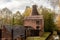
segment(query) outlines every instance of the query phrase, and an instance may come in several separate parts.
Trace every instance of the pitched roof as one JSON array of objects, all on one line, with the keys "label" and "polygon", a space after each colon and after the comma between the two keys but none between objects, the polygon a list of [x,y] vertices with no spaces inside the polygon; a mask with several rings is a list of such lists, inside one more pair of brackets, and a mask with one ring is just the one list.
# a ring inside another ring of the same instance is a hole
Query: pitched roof
[{"label": "pitched roof", "polygon": [[7,30],[8,31],[11,33],[13,27],[13,35],[14,39],[21,36],[24,37],[25,35],[25,27],[24,26],[16,25],[15,24],[12,28],[12,25],[5,25],[5,27]]}]

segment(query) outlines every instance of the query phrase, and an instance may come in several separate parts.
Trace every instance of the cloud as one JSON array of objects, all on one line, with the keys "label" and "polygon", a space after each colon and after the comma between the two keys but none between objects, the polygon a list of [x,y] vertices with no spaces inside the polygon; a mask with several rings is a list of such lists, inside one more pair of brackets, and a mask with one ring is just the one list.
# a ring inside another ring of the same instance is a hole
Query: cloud
[{"label": "cloud", "polygon": [[30,6],[34,4],[40,5],[44,5],[46,7],[50,7],[49,4],[48,2],[47,4],[47,0],[1,0],[0,3],[0,9],[5,8],[6,7],[15,12],[16,11],[18,10],[23,11],[24,10],[26,6]]}]

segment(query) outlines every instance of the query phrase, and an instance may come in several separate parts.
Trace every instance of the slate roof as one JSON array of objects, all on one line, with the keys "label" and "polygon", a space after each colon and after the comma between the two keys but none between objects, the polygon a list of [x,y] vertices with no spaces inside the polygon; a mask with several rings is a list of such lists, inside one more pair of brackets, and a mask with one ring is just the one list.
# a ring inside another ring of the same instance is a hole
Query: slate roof
[{"label": "slate roof", "polygon": [[20,25],[14,25],[12,28],[12,25],[5,25],[6,30],[10,32],[10,34],[13,27],[13,37],[14,39],[21,36],[24,37],[25,37],[25,27]]}]

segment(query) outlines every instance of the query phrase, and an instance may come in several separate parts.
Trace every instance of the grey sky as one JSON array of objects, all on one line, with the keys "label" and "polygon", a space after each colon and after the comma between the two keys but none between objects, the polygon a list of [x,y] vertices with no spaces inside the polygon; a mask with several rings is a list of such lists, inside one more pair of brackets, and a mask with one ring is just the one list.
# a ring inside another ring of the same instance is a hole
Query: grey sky
[{"label": "grey sky", "polygon": [[6,7],[13,11],[14,12],[19,10],[19,11],[23,12],[24,11],[26,6],[30,6],[34,4],[37,4],[38,6],[42,5],[48,8],[51,8],[50,4],[46,1],[48,0],[0,0],[0,9],[2,9]]}]

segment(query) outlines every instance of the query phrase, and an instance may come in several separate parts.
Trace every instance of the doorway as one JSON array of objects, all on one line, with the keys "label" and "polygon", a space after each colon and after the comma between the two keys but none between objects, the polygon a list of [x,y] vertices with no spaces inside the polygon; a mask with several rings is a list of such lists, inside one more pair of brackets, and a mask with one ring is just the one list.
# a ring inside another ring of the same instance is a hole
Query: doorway
[{"label": "doorway", "polygon": [[31,36],[39,36],[39,30],[31,30]]}]

